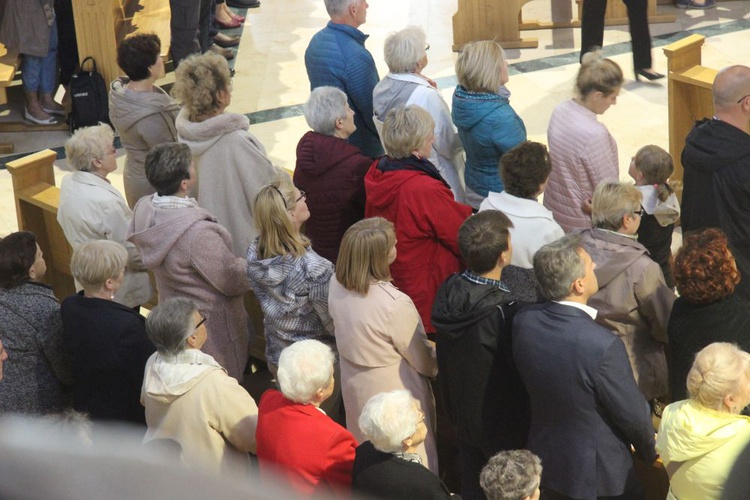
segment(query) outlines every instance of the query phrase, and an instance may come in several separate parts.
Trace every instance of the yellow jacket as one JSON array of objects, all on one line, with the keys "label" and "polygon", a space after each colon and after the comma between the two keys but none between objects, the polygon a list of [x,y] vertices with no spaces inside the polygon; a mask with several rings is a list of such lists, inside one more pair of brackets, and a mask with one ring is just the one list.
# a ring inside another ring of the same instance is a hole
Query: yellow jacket
[{"label": "yellow jacket", "polygon": [[657,440],[656,447],[666,468],[672,462],[683,462],[670,479],[670,490],[668,499],[691,500],[719,499],[725,482],[738,456],[750,442],[750,417],[732,414],[709,409],[692,400],[685,400],[670,404],[664,410]]}]

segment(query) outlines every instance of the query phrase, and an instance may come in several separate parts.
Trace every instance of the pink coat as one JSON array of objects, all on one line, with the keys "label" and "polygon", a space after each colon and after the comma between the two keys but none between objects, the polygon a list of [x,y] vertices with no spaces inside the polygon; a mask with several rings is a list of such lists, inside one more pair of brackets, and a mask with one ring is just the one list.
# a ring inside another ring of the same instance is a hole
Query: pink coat
[{"label": "pink coat", "polygon": [[583,202],[592,197],[594,190],[599,183],[605,180],[619,180],[618,152],[616,143],[606,126],[598,122],[596,114],[573,100],[568,100],[558,105],[552,113],[547,132],[552,168],[544,195],[543,205],[553,213],[555,219],[566,233],[577,228],[591,228],[591,216],[584,213],[582,209]]},{"label": "pink coat", "polygon": [[227,230],[217,222],[215,218],[202,208],[163,209],[155,207],[152,202],[153,196],[145,196],[136,204],[128,237],[139,249],[145,266],[155,274],[160,302],[175,297],[185,297],[196,301],[199,311],[207,317],[208,340],[201,350],[214,357],[231,376],[241,381],[243,371],[248,359],[248,349],[250,326],[242,297],[250,288],[246,275],[246,260],[232,254],[232,239]]}]

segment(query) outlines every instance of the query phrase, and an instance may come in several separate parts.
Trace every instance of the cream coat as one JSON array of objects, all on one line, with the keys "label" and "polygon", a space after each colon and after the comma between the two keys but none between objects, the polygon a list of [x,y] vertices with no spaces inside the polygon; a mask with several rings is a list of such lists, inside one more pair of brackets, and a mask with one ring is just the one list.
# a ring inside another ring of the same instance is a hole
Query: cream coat
[{"label": "cream coat", "polygon": [[438,473],[437,453],[434,432],[436,422],[434,397],[427,377],[437,376],[437,364],[434,344],[427,339],[418,312],[410,298],[388,282],[372,282],[367,296],[346,290],[333,276],[329,288],[329,311],[334,321],[336,339],[340,360],[343,398],[347,417],[347,428],[360,443],[366,440],[357,423],[363,407],[371,397],[381,392],[403,389],[408,389],[419,402],[426,418],[428,432],[425,442],[417,448],[424,464],[434,473]]},{"label": "cream coat", "polygon": [[231,475],[240,479],[246,479],[250,469],[250,461],[247,452],[255,452],[256,446],[255,433],[257,425],[258,408],[252,397],[231,377],[219,365],[211,356],[195,349],[188,349],[177,356],[167,357],[155,352],[149,359],[146,365],[140,403],[144,405],[148,428],[144,442],[162,438],[174,440],[181,445],[183,461],[200,473]]},{"label": "cream coat", "polygon": [[[133,215],[121,193],[106,180],[90,172],[78,171],[64,177],[61,184],[59,204],[57,218],[69,243],[74,249],[84,242],[92,240],[109,240],[123,244],[128,251],[129,256],[123,284],[115,295],[115,301],[129,307],[134,307],[148,302],[153,296],[149,278],[138,251],[134,244],[126,241],[129,226]],[[79,291],[83,288],[76,282],[76,287]]]}]

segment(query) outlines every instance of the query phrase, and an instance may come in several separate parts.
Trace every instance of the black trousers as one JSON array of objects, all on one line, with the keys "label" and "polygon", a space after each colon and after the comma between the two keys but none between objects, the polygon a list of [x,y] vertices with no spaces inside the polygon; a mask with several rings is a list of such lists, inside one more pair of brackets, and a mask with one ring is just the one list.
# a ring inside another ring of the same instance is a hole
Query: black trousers
[{"label": "black trousers", "polygon": [[55,0],[54,5],[57,18],[58,34],[58,45],[57,54],[60,73],[59,77],[61,84],[67,87],[79,64],[78,49],[75,28],[72,6],[72,0]]},{"label": "black trousers", "polygon": [[[647,14],[647,0],[623,0],[627,8],[633,55],[634,69],[652,68],[651,43],[651,38],[649,30]],[[607,0],[584,0],[582,16],[581,35],[582,40],[581,49],[581,57],[595,47],[601,47],[603,44],[604,22]]]},{"label": "black trousers", "polygon": [[209,36],[212,13],[214,6],[214,0],[170,0],[171,18],[171,53],[175,69],[181,60],[192,54],[206,52],[212,43]]}]

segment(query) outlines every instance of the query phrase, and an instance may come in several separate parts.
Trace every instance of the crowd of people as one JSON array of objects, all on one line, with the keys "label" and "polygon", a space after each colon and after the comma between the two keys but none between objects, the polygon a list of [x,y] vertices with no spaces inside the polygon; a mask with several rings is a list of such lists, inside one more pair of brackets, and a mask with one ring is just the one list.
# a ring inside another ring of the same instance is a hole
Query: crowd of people
[{"label": "crowd of people", "polygon": [[[625,78],[619,65],[596,51],[584,51],[572,98],[557,105],[549,123],[547,145],[527,140],[523,119],[511,107],[504,50],[494,41],[471,42],[456,60],[457,84],[450,109],[423,70],[428,64],[425,31],[415,26],[393,33],[385,40],[384,57],[390,72],[380,80],[362,31],[368,6],[365,0],[324,0],[332,21],[311,39],[305,58],[311,89],[304,116],[311,130],[299,140],[294,175],[274,164],[242,115],[229,112],[233,86],[227,60],[211,51],[178,58],[171,96],[154,84],[164,73],[158,36],[143,33],[123,40],[117,60],[126,75],[111,83],[111,119],[126,151],[124,197],[106,177],[117,169],[112,128],[104,124],[78,129],[65,145],[72,172],[62,181],[57,219],[73,251],[69,265],[78,293],[59,302],[44,281],[46,264],[35,234],[23,230],[0,239],[0,400],[0,411],[45,416],[71,408],[95,422],[128,422],[142,430],[144,446],[164,448],[182,466],[216,476],[247,478],[253,468],[302,495],[380,498],[549,499],[644,498],[635,471],[634,458],[650,465],[660,456],[670,480],[670,498],[719,498],[736,459],[750,442],[750,330],[750,314],[742,286],[747,265],[748,161],[750,106],[750,68],[735,65],[719,72],[713,88],[716,117],[698,122],[686,140],[682,208],[670,181],[673,159],[659,146],[645,145],[635,153],[628,170],[633,182],[621,182],[616,137],[596,118],[615,104]],[[265,363],[276,385],[255,400],[245,388],[251,342],[265,341]],[[455,435],[459,479],[451,492],[438,457],[440,431]],[[263,332],[256,332],[247,312],[250,294],[261,307]],[[684,243],[673,258],[672,233],[682,214]],[[640,51],[634,69],[645,78],[658,77]],[[227,4],[201,1],[215,6],[218,21]]]}]

